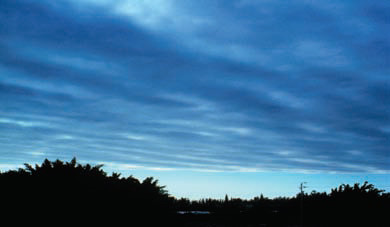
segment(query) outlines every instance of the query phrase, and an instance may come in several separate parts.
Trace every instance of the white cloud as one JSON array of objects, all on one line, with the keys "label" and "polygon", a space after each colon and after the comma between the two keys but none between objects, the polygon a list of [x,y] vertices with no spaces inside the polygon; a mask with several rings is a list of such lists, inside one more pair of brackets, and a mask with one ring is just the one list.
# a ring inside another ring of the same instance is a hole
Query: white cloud
[{"label": "white cloud", "polygon": [[130,0],[126,1],[117,1],[113,4],[113,8],[114,12],[127,16],[129,16],[139,23],[139,24],[153,28],[160,26],[167,22],[169,23],[173,23],[176,21],[176,17],[174,20],[174,12],[173,5],[171,0]]},{"label": "white cloud", "polygon": [[147,140],[148,138],[147,136],[135,134],[127,133],[126,133],[122,135],[124,136],[124,137],[130,140]]},{"label": "white cloud", "polygon": [[0,124],[3,123],[14,124],[23,127],[34,127],[43,126],[47,126],[47,124],[43,122],[29,121],[18,120],[7,118],[0,118]]},{"label": "white cloud", "polygon": [[59,135],[55,137],[55,139],[62,140],[70,140],[75,139],[73,136],[69,135]]},{"label": "white cloud", "polygon": [[46,154],[44,152],[38,151],[32,151],[34,152],[29,152],[27,153],[33,156],[43,156]]}]

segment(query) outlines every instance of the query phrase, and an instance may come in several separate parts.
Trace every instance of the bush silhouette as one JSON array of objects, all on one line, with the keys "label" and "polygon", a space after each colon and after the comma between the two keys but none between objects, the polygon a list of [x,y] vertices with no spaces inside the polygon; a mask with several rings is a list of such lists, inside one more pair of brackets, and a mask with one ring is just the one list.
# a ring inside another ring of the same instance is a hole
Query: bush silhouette
[{"label": "bush silhouette", "polygon": [[119,173],[113,173],[110,177],[101,169],[102,165],[91,166],[90,164],[80,165],[74,157],[70,162],[63,162],[59,160],[52,162],[46,159],[42,164],[33,166],[25,163],[25,168],[6,172],[0,174],[0,193],[4,216],[9,215],[28,216],[34,219],[43,219],[47,218],[60,219],[75,217],[87,220],[102,220],[131,218],[135,220],[148,216],[155,220],[159,217],[170,215],[173,211],[172,207],[173,199],[162,186],[158,186],[158,181],[150,177],[145,179],[142,183],[134,177],[121,178]]}]

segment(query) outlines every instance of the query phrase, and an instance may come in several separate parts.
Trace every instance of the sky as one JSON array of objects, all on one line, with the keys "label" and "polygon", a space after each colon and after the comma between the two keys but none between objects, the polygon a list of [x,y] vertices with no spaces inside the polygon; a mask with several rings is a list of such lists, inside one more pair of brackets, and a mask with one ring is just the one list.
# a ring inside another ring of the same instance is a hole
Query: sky
[{"label": "sky", "polygon": [[293,196],[299,192],[298,187],[301,182],[307,182],[307,190],[328,191],[342,183],[369,182],[390,192],[390,2],[363,0],[344,1],[274,0],[92,0],[0,0],[0,167],[2,171],[18,168],[24,163],[41,163],[45,158],[67,160],[76,157],[81,163],[104,164],[103,169],[141,178],[154,175],[175,196],[197,199],[206,197],[223,198],[224,194],[244,198],[251,198],[262,193],[266,196]]}]

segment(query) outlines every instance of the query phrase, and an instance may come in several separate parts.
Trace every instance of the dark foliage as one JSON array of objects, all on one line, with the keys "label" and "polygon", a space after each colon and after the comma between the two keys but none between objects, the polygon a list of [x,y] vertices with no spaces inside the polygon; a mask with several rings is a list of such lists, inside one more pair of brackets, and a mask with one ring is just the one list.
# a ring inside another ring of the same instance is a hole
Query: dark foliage
[{"label": "dark foliage", "polygon": [[[163,186],[158,185],[158,181],[150,177],[146,178],[142,182],[131,176],[125,178],[116,172],[110,176],[101,169],[101,165],[94,166],[78,164],[75,158],[68,162],[63,162],[59,160],[52,162],[46,159],[41,165],[32,166],[28,164],[22,169],[0,173],[1,217],[3,222],[7,219],[13,223],[28,223],[45,222],[55,225],[59,223],[66,224],[104,224],[114,225],[125,223],[130,226],[269,226],[278,226],[282,227],[291,226],[357,226],[390,227],[390,194],[376,188],[367,182],[363,184],[345,185],[332,189],[330,193],[312,191],[310,194],[299,194],[291,198],[282,197],[270,199],[261,195],[250,200],[245,200],[237,198],[230,198],[226,195],[223,200],[207,199],[192,201],[184,198],[176,199],[170,196]],[[207,215],[185,214],[177,214],[177,211],[209,211]]]},{"label": "dark foliage", "polygon": [[313,191],[309,194],[297,194],[297,196],[290,198],[282,197],[271,199],[267,198],[262,195],[249,200],[235,199],[230,199],[226,196],[225,200],[205,199],[197,201],[192,201],[183,198],[175,201],[176,208],[180,210],[204,210],[211,211],[214,216],[213,220],[231,226],[258,226],[262,224],[265,226],[294,226],[321,227],[335,226],[352,227],[358,226],[371,227],[390,227],[390,194],[376,188],[371,184],[366,182],[362,185],[357,183],[352,186],[343,184],[337,188],[332,189],[330,193]]},{"label": "dark foliage", "polygon": [[174,198],[170,197],[164,187],[158,185],[158,181],[150,177],[141,182],[132,176],[121,178],[119,173],[113,173],[110,177],[101,169],[102,165],[95,166],[78,164],[75,158],[68,162],[63,162],[59,160],[52,162],[46,159],[42,164],[33,166],[25,163],[25,168],[0,174],[0,187],[2,218],[14,217],[13,222],[24,221],[28,220],[33,221],[52,220],[61,221],[72,220],[77,222],[81,221],[91,223],[109,222],[110,223],[124,221],[130,219],[134,222],[142,221],[144,226],[148,223],[159,222],[173,214],[172,206]]}]

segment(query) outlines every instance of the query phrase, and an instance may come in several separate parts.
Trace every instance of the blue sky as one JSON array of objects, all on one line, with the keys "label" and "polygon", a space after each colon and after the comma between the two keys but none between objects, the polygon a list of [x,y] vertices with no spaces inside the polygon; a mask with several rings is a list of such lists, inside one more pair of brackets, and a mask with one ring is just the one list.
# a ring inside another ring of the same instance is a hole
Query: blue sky
[{"label": "blue sky", "polygon": [[195,198],[212,196],[221,198],[226,193],[239,197],[250,197],[263,193],[270,196],[295,195],[299,183],[307,180],[311,190],[324,191],[343,183],[361,182],[367,180],[389,191],[390,155],[390,25],[390,3],[386,1],[343,1],[195,0],[61,0],[55,1],[1,0],[0,8],[0,170],[12,169],[26,162],[41,162],[44,158],[69,160],[75,156],[80,162],[103,163],[108,171],[114,171],[141,177],[157,176],[173,195]]}]

